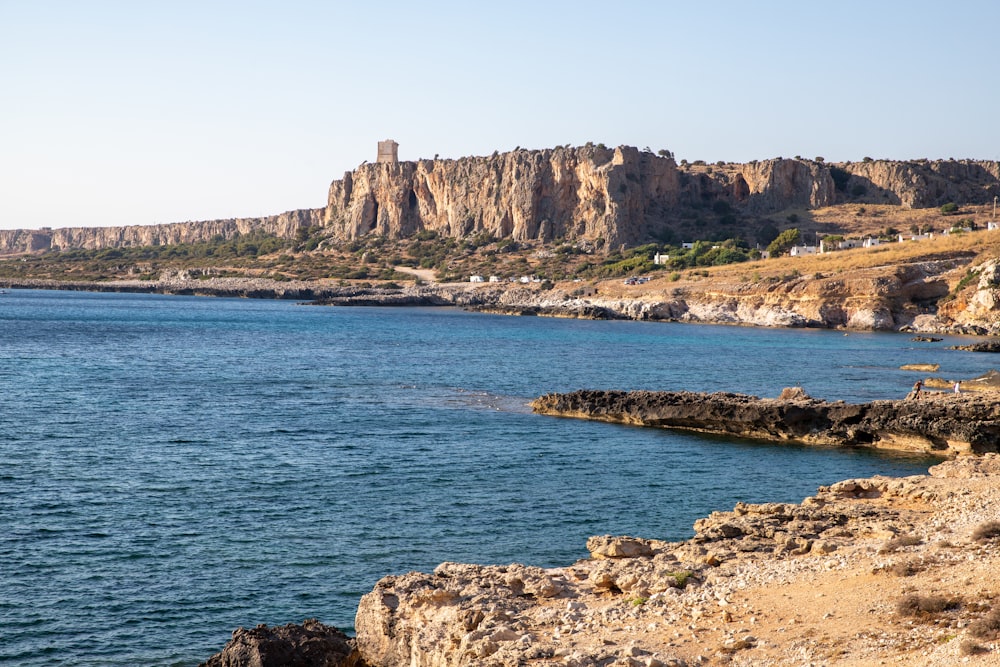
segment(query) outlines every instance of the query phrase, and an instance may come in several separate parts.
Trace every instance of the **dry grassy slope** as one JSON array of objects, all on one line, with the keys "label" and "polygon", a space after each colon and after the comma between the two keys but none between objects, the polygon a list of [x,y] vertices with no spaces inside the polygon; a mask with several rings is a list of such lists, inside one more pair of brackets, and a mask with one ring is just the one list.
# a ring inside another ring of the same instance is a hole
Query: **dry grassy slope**
[{"label": "dry grassy slope", "polygon": [[[937,301],[955,290],[970,271],[1000,257],[1000,231],[979,231],[974,233],[942,236],[927,241],[894,243],[868,249],[861,248],[806,257],[785,257],[681,272],[678,276],[663,275],[643,285],[627,286],[620,280],[607,280],[599,284],[598,291],[604,298],[647,300],[652,301],[679,298],[689,302],[781,307],[796,311],[807,317],[814,317],[840,309],[848,313],[864,309],[889,311],[898,318],[935,310]],[[978,286],[975,280],[967,282],[944,311],[957,322]],[[1000,322],[1000,313],[990,313],[979,307],[974,316]],[[918,222],[922,217],[914,215],[908,218]],[[894,211],[901,219],[903,212]]]}]

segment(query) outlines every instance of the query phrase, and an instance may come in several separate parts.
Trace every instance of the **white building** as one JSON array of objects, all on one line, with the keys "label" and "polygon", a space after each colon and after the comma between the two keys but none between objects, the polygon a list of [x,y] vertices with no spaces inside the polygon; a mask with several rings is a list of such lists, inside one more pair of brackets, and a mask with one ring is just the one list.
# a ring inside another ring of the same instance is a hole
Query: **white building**
[{"label": "white building", "polygon": [[863,247],[868,248],[875,247],[881,245],[880,239],[873,237],[869,237],[863,242]]},{"label": "white building", "polygon": [[816,254],[818,250],[816,246],[793,246],[789,252],[790,256],[802,256],[807,255]]},{"label": "white building", "polygon": [[670,255],[666,254],[656,253],[654,256],[654,264],[657,265],[665,264],[670,260]]},{"label": "white building", "polygon": [[482,283],[484,282],[484,278],[480,275],[472,275],[470,278],[470,282],[473,283]]}]

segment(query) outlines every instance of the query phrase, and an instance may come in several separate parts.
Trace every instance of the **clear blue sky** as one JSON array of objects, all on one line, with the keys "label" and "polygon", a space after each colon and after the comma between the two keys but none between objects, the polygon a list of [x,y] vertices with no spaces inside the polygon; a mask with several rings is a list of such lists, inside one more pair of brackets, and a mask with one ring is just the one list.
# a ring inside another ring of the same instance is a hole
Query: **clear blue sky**
[{"label": "clear blue sky", "polygon": [[461,156],[589,142],[673,150],[677,158],[736,161],[798,155],[838,161],[871,158],[1000,158],[1000,3],[990,0],[921,1],[628,1],[399,2],[171,0],[0,0],[0,229],[141,224],[273,214],[292,209],[324,206],[328,184],[365,160],[374,160],[377,140],[391,137],[400,143],[400,159]]}]

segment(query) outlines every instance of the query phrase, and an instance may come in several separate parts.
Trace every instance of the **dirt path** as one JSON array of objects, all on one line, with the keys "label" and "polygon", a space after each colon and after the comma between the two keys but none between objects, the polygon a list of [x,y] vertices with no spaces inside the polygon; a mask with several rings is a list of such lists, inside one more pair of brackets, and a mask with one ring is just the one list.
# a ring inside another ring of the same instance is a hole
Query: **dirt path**
[{"label": "dirt path", "polygon": [[408,267],[394,266],[395,271],[412,275],[426,282],[436,282],[436,275],[434,269],[420,269]]}]

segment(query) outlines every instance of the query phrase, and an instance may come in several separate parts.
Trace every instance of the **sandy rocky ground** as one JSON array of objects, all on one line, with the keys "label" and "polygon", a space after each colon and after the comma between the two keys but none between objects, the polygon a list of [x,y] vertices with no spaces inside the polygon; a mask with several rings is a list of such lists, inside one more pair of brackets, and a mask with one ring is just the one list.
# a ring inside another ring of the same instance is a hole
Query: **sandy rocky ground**
[{"label": "sandy rocky ground", "polygon": [[595,537],[587,542],[592,558],[558,569],[441,564],[432,575],[416,573],[383,579],[359,604],[357,647],[372,665],[480,665],[487,666],[540,665],[649,667],[691,665],[1000,665],[1000,454],[944,461],[922,476],[844,481],[822,489],[801,504],[740,504],[731,512],[717,512],[695,523],[696,537],[684,543],[667,543],[628,537]]}]

